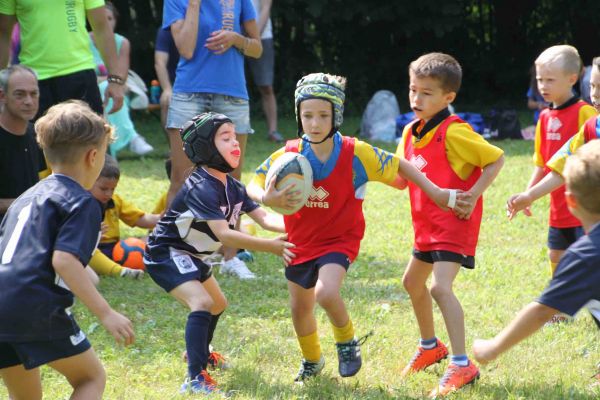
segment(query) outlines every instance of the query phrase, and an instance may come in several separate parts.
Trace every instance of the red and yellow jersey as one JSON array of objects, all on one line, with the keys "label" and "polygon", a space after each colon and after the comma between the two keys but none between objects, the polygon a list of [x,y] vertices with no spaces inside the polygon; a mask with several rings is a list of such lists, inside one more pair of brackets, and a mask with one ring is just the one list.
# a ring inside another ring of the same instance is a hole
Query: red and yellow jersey
[{"label": "red and yellow jersey", "polygon": [[[545,165],[561,148],[565,144],[577,133],[587,120],[596,114],[595,109],[584,101],[574,98],[558,108],[549,108],[542,111],[536,128],[534,162],[536,166],[544,169],[546,175],[551,169]],[[549,225],[556,228],[565,228],[581,226],[581,222],[569,212],[564,195],[565,189],[564,185],[551,193]]]},{"label": "red and yellow jersey", "polygon": [[123,199],[119,195],[114,194],[111,200],[106,207],[103,220],[103,223],[107,225],[107,231],[103,235],[100,241],[102,243],[113,243],[120,240],[120,235],[119,220],[121,220],[131,227],[135,226],[135,223],[146,213],[129,202]]},{"label": "red and yellow jersey", "polygon": [[[468,123],[460,121],[456,121],[449,126],[445,135],[445,144],[446,156],[452,171],[458,175],[461,179],[465,180],[471,175],[475,168],[482,168],[498,160],[503,154],[503,150],[490,144],[480,135],[474,131]],[[411,134],[412,124],[407,125],[404,129],[402,139],[397,148],[396,155],[400,157],[404,157],[404,149],[409,138],[414,149],[421,149],[427,146],[436,135],[441,123],[429,131],[419,140]],[[421,121],[418,129],[422,128],[424,124]]]},{"label": "red and yellow jersey", "polygon": [[399,167],[400,159],[391,153],[372,146],[365,142],[336,133],[332,138],[334,146],[329,159],[323,163],[317,159],[311,147],[301,140],[289,141],[286,146],[273,153],[257,169],[251,183],[265,189],[266,174],[273,162],[287,151],[299,152],[307,158],[313,171],[313,190],[305,206],[298,212],[284,218],[288,235],[288,240],[296,245],[295,251],[294,265],[310,260],[331,252],[339,252],[347,255],[352,262],[357,256],[365,227],[362,204],[365,195],[366,183],[370,181],[377,181],[391,185],[396,179]]},{"label": "red and yellow jersey", "polygon": [[[441,187],[461,189],[467,191],[475,184],[481,175],[482,168],[498,160],[503,154],[502,150],[488,143],[465,123],[457,117],[453,115],[446,118],[417,141],[412,134],[413,125],[418,124],[417,131],[424,126],[423,121],[416,121],[405,128],[402,141],[399,145],[397,152],[408,160],[427,176],[431,181]],[[471,256],[475,254],[482,213],[483,201],[480,197],[469,220],[461,220],[451,212],[442,210],[420,189],[416,185],[409,183],[413,224],[415,239],[414,248],[420,251],[444,250]]]}]

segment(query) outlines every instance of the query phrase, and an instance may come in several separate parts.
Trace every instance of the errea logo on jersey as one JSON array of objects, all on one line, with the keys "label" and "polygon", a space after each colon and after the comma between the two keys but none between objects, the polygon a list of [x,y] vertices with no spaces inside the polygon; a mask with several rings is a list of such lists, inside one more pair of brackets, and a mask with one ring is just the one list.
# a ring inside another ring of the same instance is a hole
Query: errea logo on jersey
[{"label": "errea logo on jersey", "polygon": [[330,195],[324,188],[320,186],[317,189],[313,186],[310,194],[305,206],[309,208],[329,208],[329,203],[324,200]]},{"label": "errea logo on jersey", "polygon": [[427,162],[424,157],[423,157],[420,155],[414,156],[416,155],[412,155],[410,162],[419,170],[421,171],[427,164]]},{"label": "errea logo on jersey", "polygon": [[555,117],[551,117],[548,122],[548,125],[546,135],[546,140],[550,140],[559,141],[561,140],[561,134],[559,131],[560,129],[563,125],[559,118]]}]

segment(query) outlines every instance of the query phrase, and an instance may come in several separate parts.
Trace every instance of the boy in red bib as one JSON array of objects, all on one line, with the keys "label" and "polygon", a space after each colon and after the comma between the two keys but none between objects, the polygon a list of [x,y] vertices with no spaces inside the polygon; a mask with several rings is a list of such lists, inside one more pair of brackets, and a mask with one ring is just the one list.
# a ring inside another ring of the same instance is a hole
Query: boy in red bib
[{"label": "boy in red bib", "polygon": [[[524,192],[511,196],[507,203],[507,210],[510,219],[517,213],[522,210],[528,209],[533,202],[559,188],[564,184],[563,171],[565,163],[568,157],[575,153],[578,148],[589,141],[600,138],[600,121],[596,114],[585,122],[579,129],[576,134],[569,139],[552,157],[546,164],[546,168],[550,170],[548,174],[536,184],[530,187]],[[590,80],[590,95],[595,112],[600,114],[600,57],[595,57],[593,62]]]},{"label": "boy in red bib", "polygon": [[[292,188],[278,192],[274,187],[274,180],[265,183],[266,174],[273,161],[286,152],[299,152],[309,160],[313,171],[313,194],[299,211],[284,218],[287,238],[297,246],[293,251],[296,256],[285,270],[291,301],[292,317],[303,358],[296,382],[300,382],[319,373],[324,366],[314,313],[316,303],[324,308],[332,325],[337,348],[340,376],[346,377],[355,375],[361,368],[360,340],[355,337],[354,328],[340,293],[341,286],[350,264],[358,254],[365,227],[362,205],[367,181],[376,181],[399,187],[408,180],[413,182],[440,206],[446,206],[451,196],[456,200],[456,191],[444,190],[433,184],[409,162],[351,137],[342,136],[339,132],[343,117],[345,78],[321,73],[306,75],[298,82],[295,93],[296,114],[300,139],[290,141],[261,164],[248,188],[248,196],[269,206],[290,207],[297,203],[297,192]],[[455,209],[464,212],[461,206],[467,204],[460,195]]]},{"label": "boy in red bib", "polygon": [[[467,359],[465,347],[464,316],[461,305],[453,292],[452,286],[461,266],[474,269],[474,259],[482,213],[482,194],[498,174],[504,162],[503,151],[488,143],[467,124],[449,112],[448,107],[454,100],[460,87],[462,75],[461,67],[453,57],[440,53],[429,53],[412,62],[409,68],[410,83],[409,96],[411,107],[418,119],[406,127],[396,153],[400,157],[407,159],[437,185],[443,187],[454,187],[469,193],[464,210],[451,213],[443,213],[423,194],[421,189],[409,183],[412,216],[415,239],[413,254],[403,277],[403,283],[410,296],[421,334],[420,344],[415,355],[402,372],[402,376],[422,370],[448,356],[448,349],[436,336],[433,323],[432,296],[442,312],[452,347],[453,355],[449,366],[440,383],[431,393],[432,397],[447,394],[475,380],[479,375],[478,368]],[[431,288],[427,288],[426,281],[433,274]]]},{"label": "boy in red bib", "polygon": [[[576,49],[568,45],[560,45],[550,47],[542,52],[535,62],[538,87],[545,101],[550,102],[550,107],[542,111],[536,127],[534,161],[535,167],[529,182],[527,189],[531,188],[541,181],[551,170],[546,164],[570,138],[574,136],[587,120],[596,114],[595,110],[588,104],[573,95],[572,88],[577,81],[582,68],[582,61]],[[569,211],[566,204],[564,192],[564,184],[551,192],[548,240],[548,252],[552,276],[563,252],[583,234],[581,223]],[[527,216],[531,215],[528,207],[524,211]],[[562,318],[557,316],[557,321]]]}]

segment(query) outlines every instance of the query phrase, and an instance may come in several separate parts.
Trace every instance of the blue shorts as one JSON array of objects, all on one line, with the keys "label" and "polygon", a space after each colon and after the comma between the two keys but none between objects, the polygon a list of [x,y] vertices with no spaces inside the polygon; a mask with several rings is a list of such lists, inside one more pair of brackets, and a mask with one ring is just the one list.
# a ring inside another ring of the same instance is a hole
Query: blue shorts
[{"label": "blue shorts", "polygon": [[549,227],[548,236],[548,240],[547,245],[549,249],[556,250],[565,250],[578,239],[585,234],[585,233],[582,227],[560,228],[553,227]]},{"label": "blue shorts", "polygon": [[431,264],[435,262],[454,262],[459,264],[463,267],[469,269],[474,269],[475,265],[475,261],[474,256],[469,256],[449,251],[440,250],[428,251],[423,252],[415,249],[413,249],[413,256],[417,259],[424,262]]},{"label": "blue shorts", "polygon": [[166,126],[167,129],[180,129],[184,124],[195,116],[201,113],[210,111],[224,114],[230,118],[235,124],[235,130],[237,134],[250,134],[254,133],[250,123],[249,101],[241,98],[219,94],[203,93],[180,93],[172,93],[171,100],[168,111]]},{"label": "blue shorts", "polygon": [[288,280],[297,284],[306,289],[313,288],[317,282],[320,268],[327,264],[337,264],[342,266],[347,271],[350,265],[350,261],[347,255],[337,252],[332,252],[321,256],[315,259],[291,266],[285,267],[285,275]]},{"label": "blue shorts", "polygon": [[251,58],[247,58],[249,68],[252,75],[253,81],[256,86],[272,86],[274,78],[274,56],[273,39],[261,39],[263,50],[261,57],[257,59]]},{"label": "blue shorts", "polygon": [[147,272],[156,283],[168,293],[185,282],[193,280],[198,280],[202,283],[212,276],[212,266],[208,265],[201,260],[186,253],[178,252],[172,252],[171,256],[157,261],[151,260],[147,253],[144,255],[144,262]]},{"label": "blue shorts", "polygon": [[66,338],[44,341],[26,342],[14,343],[0,342],[0,369],[16,366],[22,364],[25,369],[33,369],[51,362],[80,354],[91,348],[91,345],[83,332],[79,330],[79,333]]}]

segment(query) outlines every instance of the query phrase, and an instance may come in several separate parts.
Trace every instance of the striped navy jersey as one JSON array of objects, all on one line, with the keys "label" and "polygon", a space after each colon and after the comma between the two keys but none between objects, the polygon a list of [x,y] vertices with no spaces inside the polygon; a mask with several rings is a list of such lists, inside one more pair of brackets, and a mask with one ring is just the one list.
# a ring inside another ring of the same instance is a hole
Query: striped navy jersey
[{"label": "striped navy jersey", "polygon": [[149,237],[146,255],[147,259],[155,262],[163,260],[169,257],[171,249],[185,252],[191,255],[201,258],[212,253],[221,247],[219,240],[209,227],[207,221],[216,220],[226,220],[230,228],[234,229],[241,214],[251,212],[259,206],[248,197],[244,185],[228,175],[226,185],[199,166],[185,182],[165,214],[160,220]]},{"label": "striped navy jersey", "polygon": [[26,341],[49,340],[70,336],[80,331],[66,310],[73,304],[73,295],[66,285],[55,272],[52,263],[53,252],[57,250],[72,254],[80,261],[82,268],[87,264],[98,242],[101,219],[101,209],[95,199],[78,183],[68,176],[55,174],[37,183],[15,200],[8,210],[0,228],[0,341]]}]

